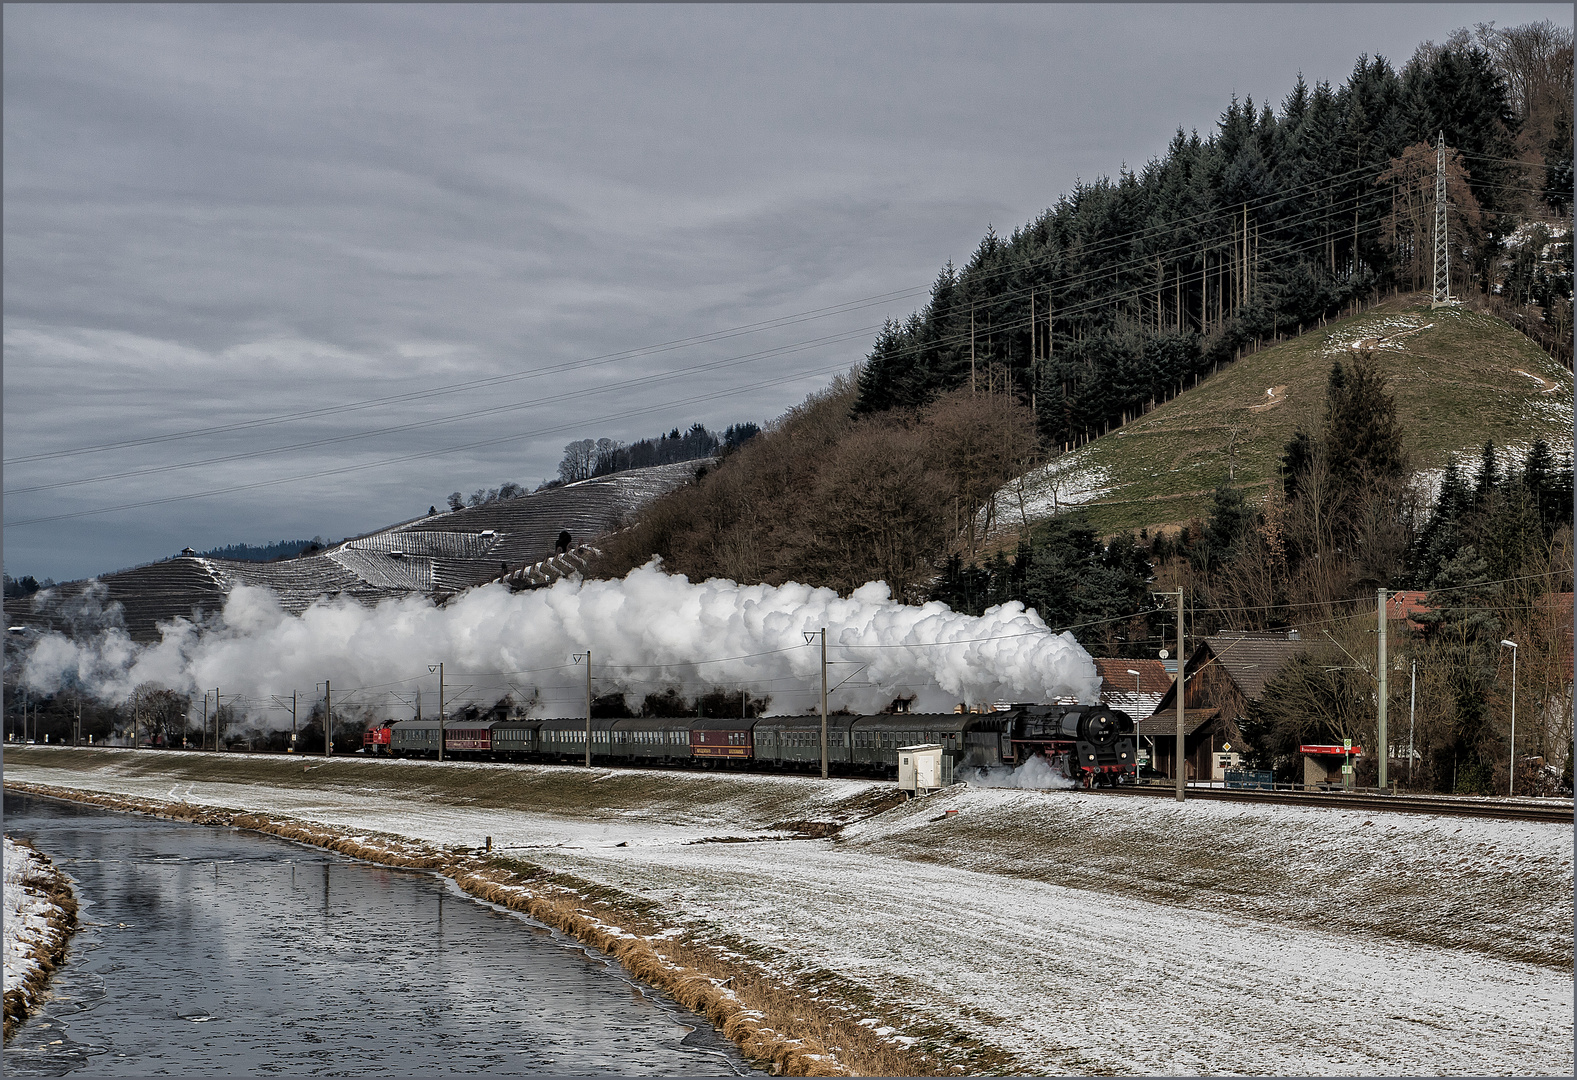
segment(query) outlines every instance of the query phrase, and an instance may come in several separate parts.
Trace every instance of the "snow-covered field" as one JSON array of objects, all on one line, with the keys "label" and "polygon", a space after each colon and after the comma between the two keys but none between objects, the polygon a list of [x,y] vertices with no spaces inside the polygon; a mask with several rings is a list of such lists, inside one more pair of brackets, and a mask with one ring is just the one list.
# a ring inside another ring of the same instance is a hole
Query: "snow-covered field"
[{"label": "snow-covered field", "polygon": [[[482,844],[642,902],[668,929],[742,950],[788,983],[836,973],[826,992],[902,1041],[989,1048],[1019,1071],[1038,1073],[1570,1074],[1573,1068],[1572,831],[1569,826],[1343,811],[960,787],[872,814],[891,787],[869,782],[542,768],[341,762],[309,772],[302,759],[265,766],[245,758],[198,768],[214,757],[115,754],[7,755],[7,779],[296,816],[357,833],[387,832],[438,844]],[[791,839],[790,821],[846,822],[832,840]]]},{"label": "snow-covered field", "polygon": [[4,992],[8,994],[21,988],[29,975],[41,969],[35,953],[45,945],[49,932],[49,917],[56,912],[54,904],[43,890],[26,882],[48,873],[47,865],[30,849],[15,843],[7,836],[3,848],[4,884],[3,898]]}]

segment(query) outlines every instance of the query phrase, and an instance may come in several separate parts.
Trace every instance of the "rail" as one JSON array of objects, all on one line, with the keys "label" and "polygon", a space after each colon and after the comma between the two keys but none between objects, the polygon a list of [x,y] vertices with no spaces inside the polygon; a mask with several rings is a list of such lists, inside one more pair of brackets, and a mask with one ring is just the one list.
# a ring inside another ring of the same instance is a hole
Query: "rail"
[{"label": "rail", "polygon": [[[1572,824],[1574,820],[1573,800],[1498,799],[1442,795],[1407,795],[1382,792],[1376,789],[1359,792],[1296,790],[1233,789],[1189,784],[1185,798],[1208,801],[1226,801],[1374,811],[1381,811],[1565,823]],[[1096,788],[1095,793],[1160,798],[1175,798],[1175,786],[1146,785],[1136,787]]]}]

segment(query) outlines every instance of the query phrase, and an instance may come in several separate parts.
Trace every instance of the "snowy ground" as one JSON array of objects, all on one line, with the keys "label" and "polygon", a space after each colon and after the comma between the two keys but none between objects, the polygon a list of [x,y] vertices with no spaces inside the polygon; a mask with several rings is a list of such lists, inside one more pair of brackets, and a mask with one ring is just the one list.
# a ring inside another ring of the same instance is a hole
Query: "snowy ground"
[{"label": "snowy ground", "polygon": [[[485,835],[507,853],[646,902],[670,928],[746,951],[787,982],[836,971],[839,996],[904,1040],[992,1048],[1021,1071],[1041,1073],[1571,1074],[1573,1066],[1572,833],[1570,826],[1218,803],[1187,803],[1089,794],[960,788],[873,814],[891,788],[863,782],[595,770],[589,783],[580,770],[338,762],[309,771],[301,759],[275,764],[212,755],[8,753],[6,778],[296,816],[359,832],[388,832],[440,844],[480,845]],[[836,840],[791,840],[787,821],[847,821]]]},{"label": "snowy ground", "polygon": [[4,881],[3,902],[4,990],[7,994],[22,987],[24,979],[41,968],[34,953],[45,941],[48,931],[48,920],[55,907],[42,889],[23,883],[47,872],[45,864],[29,849],[5,837],[3,851]]}]

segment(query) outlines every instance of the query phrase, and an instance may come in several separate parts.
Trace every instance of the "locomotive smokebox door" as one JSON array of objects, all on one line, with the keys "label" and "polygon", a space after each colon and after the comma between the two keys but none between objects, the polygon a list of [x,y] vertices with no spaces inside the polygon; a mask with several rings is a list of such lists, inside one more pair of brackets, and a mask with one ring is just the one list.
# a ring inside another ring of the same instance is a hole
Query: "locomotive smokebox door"
[{"label": "locomotive smokebox door", "polygon": [[941,789],[942,785],[942,746],[938,744],[924,744],[898,748],[898,785],[901,790],[918,793]]}]

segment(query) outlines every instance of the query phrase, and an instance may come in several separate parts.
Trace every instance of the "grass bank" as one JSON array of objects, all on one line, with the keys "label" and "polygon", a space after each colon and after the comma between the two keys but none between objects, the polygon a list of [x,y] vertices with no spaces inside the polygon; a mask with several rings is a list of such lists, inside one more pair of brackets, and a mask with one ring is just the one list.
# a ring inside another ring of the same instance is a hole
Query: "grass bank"
[{"label": "grass bank", "polygon": [[[48,905],[47,923],[41,938],[30,942],[29,951],[33,964],[24,975],[20,985],[4,992],[3,1038],[8,1041],[17,1027],[33,1012],[44,999],[50,976],[64,961],[69,941],[77,926],[78,905],[67,879],[50,861],[46,855],[24,840],[10,839],[12,843],[25,850],[31,857],[29,870],[21,877],[20,885],[44,898]],[[20,916],[18,911],[6,911],[5,918],[10,919]]]}]

